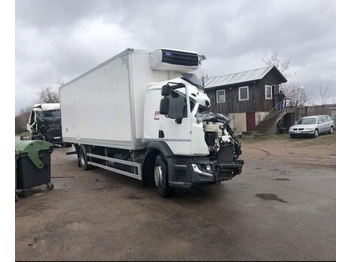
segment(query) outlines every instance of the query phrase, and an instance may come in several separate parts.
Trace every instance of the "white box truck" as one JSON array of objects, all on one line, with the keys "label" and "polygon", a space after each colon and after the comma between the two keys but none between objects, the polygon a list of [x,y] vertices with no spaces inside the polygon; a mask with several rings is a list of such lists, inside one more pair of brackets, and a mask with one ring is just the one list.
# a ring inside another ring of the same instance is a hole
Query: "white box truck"
[{"label": "white box truck", "polygon": [[155,185],[161,197],[169,197],[176,187],[187,188],[203,183],[216,183],[224,180],[228,180],[241,173],[244,161],[238,159],[242,149],[229,124],[229,119],[223,115],[208,112],[210,101],[201,83],[200,66],[203,57],[194,52],[168,49],[158,49],[152,52],[129,48],[71,81],[60,88],[62,132],[63,141],[74,145],[77,156],[79,166],[85,170],[95,167],[101,168],[140,180],[142,186]]}]

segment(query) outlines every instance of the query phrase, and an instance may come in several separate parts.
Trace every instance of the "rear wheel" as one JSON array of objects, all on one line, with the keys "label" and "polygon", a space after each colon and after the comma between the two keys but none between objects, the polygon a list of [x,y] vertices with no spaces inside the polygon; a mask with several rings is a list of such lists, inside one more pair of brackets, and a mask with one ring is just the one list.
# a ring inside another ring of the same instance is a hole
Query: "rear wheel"
[{"label": "rear wheel", "polygon": [[28,197],[31,196],[31,189],[30,188],[26,188],[25,190],[24,188],[22,192],[24,197]]},{"label": "rear wheel", "polygon": [[315,138],[317,138],[319,136],[319,132],[318,129],[315,129],[313,136]]},{"label": "rear wheel", "polygon": [[49,182],[46,184],[48,189],[51,190],[55,189],[54,188],[54,184],[51,182]]},{"label": "rear wheel", "polygon": [[157,190],[160,196],[164,198],[168,197],[172,195],[174,191],[174,188],[170,187],[168,184],[168,171],[166,161],[164,161],[162,157],[158,155],[155,160],[154,175],[155,184],[157,188]]},{"label": "rear wheel", "polygon": [[80,167],[84,170],[88,170],[92,168],[92,166],[88,164],[87,158],[87,154],[86,149],[84,145],[81,145],[79,148],[79,152],[78,159]]},{"label": "rear wheel", "polygon": [[327,133],[332,134],[333,134],[334,130],[333,126],[330,126],[329,132]]}]

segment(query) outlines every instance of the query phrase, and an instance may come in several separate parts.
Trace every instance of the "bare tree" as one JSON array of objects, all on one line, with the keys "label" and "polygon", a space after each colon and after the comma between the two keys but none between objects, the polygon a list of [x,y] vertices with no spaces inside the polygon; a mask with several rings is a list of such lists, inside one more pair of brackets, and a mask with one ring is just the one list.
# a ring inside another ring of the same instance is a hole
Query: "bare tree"
[{"label": "bare tree", "polygon": [[296,75],[296,72],[290,72],[290,60],[285,59],[281,59],[279,58],[277,53],[273,53],[269,59],[267,60],[262,60],[265,64],[267,66],[276,66],[278,69],[284,76],[287,79],[291,78]]},{"label": "bare tree", "polygon": [[42,87],[41,91],[37,92],[38,96],[38,98],[36,101],[36,103],[59,103],[59,96],[58,92],[53,91],[51,86],[47,86],[49,87]]},{"label": "bare tree", "polygon": [[304,87],[299,85],[298,83],[292,82],[288,84],[287,88],[285,88],[285,92],[284,92],[288,99],[287,98],[288,103],[287,101],[289,107],[297,108],[304,107],[306,103],[308,100],[308,98],[305,92]]},{"label": "bare tree", "polygon": [[31,108],[29,105],[28,107],[20,109],[20,110],[19,114],[15,117],[15,133],[18,134],[22,133],[22,132],[26,131],[26,125],[28,121],[31,109]]},{"label": "bare tree", "polygon": [[319,96],[318,100],[321,104],[322,105],[326,105],[324,104],[330,103],[330,101],[334,99],[335,95],[335,91],[332,85],[331,87],[329,83],[328,83],[325,85],[324,86],[322,82],[320,82],[319,92]]},{"label": "bare tree", "polygon": [[288,81],[287,83],[283,83],[278,86],[282,89],[287,97],[289,102],[287,102],[288,106],[297,108],[298,107],[303,107],[308,99],[305,92],[304,88],[297,83],[289,80],[297,74],[296,72],[290,72],[290,60],[284,59],[279,58],[277,53],[273,53],[268,60],[263,60],[266,66],[270,66],[275,65],[277,68]]}]

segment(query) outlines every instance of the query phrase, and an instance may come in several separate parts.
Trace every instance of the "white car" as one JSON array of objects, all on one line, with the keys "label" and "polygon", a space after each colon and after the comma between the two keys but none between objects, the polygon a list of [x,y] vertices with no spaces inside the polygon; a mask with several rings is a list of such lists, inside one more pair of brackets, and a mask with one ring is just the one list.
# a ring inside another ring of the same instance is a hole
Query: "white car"
[{"label": "white car", "polygon": [[332,134],[334,131],[334,122],[332,118],[328,115],[316,115],[314,116],[307,116],[302,118],[294,125],[289,128],[289,135],[293,138],[299,136],[310,136],[315,138],[319,136],[319,134],[323,134],[327,133]]}]

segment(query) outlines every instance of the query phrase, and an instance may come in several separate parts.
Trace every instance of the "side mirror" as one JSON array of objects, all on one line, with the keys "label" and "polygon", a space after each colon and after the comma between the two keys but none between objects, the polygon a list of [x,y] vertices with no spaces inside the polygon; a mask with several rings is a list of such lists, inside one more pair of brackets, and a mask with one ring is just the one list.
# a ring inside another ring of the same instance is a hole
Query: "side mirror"
[{"label": "side mirror", "polygon": [[160,108],[159,112],[161,115],[165,115],[167,116],[169,112],[169,98],[167,97],[163,97],[165,98],[161,99],[160,104]]},{"label": "side mirror", "polygon": [[164,96],[169,96],[170,94],[172,89],[170,85],[168,84],[164,85],[162,87],[161,95]]}]

